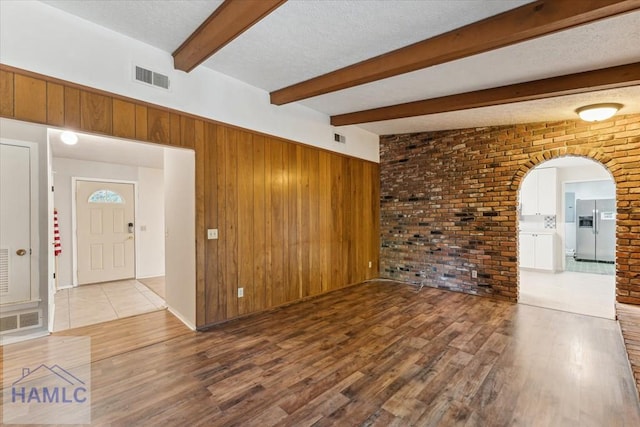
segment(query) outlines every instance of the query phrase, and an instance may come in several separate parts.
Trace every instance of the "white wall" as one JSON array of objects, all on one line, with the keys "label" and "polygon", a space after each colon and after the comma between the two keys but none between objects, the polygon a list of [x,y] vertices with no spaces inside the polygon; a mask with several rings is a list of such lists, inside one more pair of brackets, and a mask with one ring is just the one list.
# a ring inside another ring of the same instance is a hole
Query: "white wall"
[{"label": "white wall", "polygon": [[[333,142],[334,127],[330,125],[328,116],[295,103],[283,106],[271,106],[267,92],[201,66],[188,74],[173,69],[173,57],[168,53],[91,23],[39,2],[27,1],[0,1],[0,62],[13,66],[176,109],[231,124],[373,161],[379,162],[379,137],[356,126],[339,127],[339,132],[347,137],[347,145]],[[132,71],[134,63],[168,75],[171,82],[171,92],[133,82]]]},{"label": "white wall", "polygon": [[603,166],[589,159],[585,159],[585,166],[563,167],[558,169],[558,180],[560,184],[567,182],[592,181],[605,180],[611,180],[612,178],[607,169]]},{"label": "white wall", "polygon": [[166,234],[165,241],[166,259],[165,272],[166,302],[169,310],[191,328],[195,330],[196,318],[195,302],[196,298],[195,250],[195,154],[192,150],[171,149],[166,147],[164,159],[165,205],[165,220]]},{"label": "white wall", "polygon": [[615,198],[615,184],[613,180],[610,179],[605,181],[593,181],[569,183],[565,184],[565,192],[574,192],[577,199],[587,200],[588,199],[608,199]]},{"label": "white wall", "polygon": [[[73,255],[72,200],[73,196],[72,177],[129,181],[138,182],[137,218],[139,223],[137,229],[137,272],[140,277],[150,277],[164,274],[164,224],[163,197],[162,192],[163,172],[159,169],[140,168],[136,166],[123,165],[54,157],[52,165],[55,189],[54,196],[54,205],[58,212],[58,218],[61,238],[62,252],[58,259],[58,286],[62,288],[73,286]],[[139,227],[144,224],[148,224],[147,231],[141,232]],[[142,266],[144,274],[139,270]]]},{"label": "white wall", "polygon": [[164,221],[164,171],[160,169],[139,167],[138,172],[138,190],[137,233],[138,254],[137,265],[137,278],[160,276],[164,275],[165,256],[164,239],[165,226]]}]

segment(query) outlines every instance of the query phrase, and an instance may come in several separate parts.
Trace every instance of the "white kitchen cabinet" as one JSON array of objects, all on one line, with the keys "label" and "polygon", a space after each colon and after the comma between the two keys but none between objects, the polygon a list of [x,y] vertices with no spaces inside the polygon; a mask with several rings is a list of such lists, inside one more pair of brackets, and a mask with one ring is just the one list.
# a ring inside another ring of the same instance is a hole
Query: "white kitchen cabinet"
[{"label": "white kitchen cabinet", "polygon": [[555,256],[554,245],[554,234],[535,234],[535,266],[534,268],[546,270],[554,270],[554,260]]},{"label": "white kitchen cabinet", "polygon": [[520,267],[525,268],[535,268],[535,236],[531,233],[520,233],[519,242],[519,263]]},{"label": "white kitchen cabinet", "polygon": [[557,203],[556,204],[557,192],[557,177],[556,168],[544,168],[542,169],[534,169],[527,175],[522,183],[520,195],[521,209],[521,215],[556,215]]},{"label": "white kitchen cabinet", "polygon": [[555,271],[555,234],[549,233],[521,232],[519,236],[519,267],[524,268],[537,269],[551,271]]}]

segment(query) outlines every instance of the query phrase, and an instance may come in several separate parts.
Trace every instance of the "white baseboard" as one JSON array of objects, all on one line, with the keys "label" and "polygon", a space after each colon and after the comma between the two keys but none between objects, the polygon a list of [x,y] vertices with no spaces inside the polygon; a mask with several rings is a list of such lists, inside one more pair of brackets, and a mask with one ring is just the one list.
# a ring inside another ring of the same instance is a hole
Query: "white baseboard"
[{"label": "white baseboard", "polygon": [[135,278],[137,279],[145,279],[152,278],[163,277],[166,275],[163,273],[159,273],[161,274],[144,275],[140,275]]},{"label": "white baseboard", "polygon": [[190,329],[194,331],[196,330],[196,327],[190,322],[181,314],[170,307],[167,307],[168,311],[174,315],[175,316]]},{"label": "white baseboard", "polygon": [[24,341],[43,337],[51,334],[47,331],[39,331],[30,334],[15,336],[9,336],[5,335],[0,337],[0,346],[12,344]]}]

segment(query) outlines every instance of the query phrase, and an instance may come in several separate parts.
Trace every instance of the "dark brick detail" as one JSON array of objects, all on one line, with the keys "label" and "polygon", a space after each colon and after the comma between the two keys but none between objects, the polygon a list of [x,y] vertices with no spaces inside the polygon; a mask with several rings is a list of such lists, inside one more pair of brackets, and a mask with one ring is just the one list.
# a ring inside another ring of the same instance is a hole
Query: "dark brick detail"
[{"label": "dark brick detail", "polygon": [[[446,289],[517,301],[517,198],[521,180],[529,170],[548,159],[570,155],[587,157],[600,162],[611,172],[617,184],[617,301],[640,305],[640,115],[625,115],[598,123],[588,123],[577,120],[384,136],[380,138],[381,170],[381,270],[384,277]],[[478,271],[478,279],[471,279],[471,270]]]}]

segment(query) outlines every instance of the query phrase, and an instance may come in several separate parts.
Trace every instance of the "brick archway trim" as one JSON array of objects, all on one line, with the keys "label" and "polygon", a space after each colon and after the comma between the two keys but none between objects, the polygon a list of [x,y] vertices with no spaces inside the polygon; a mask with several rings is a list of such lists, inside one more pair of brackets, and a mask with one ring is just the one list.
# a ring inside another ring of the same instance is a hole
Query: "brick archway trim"
[{"label": "brick archway trim", "polygon": [[380,140],[381,182],[381,277],[517,302],[517,199],[521,181],[532,168],[547,160],[567,156],[580,156],[599,162],[610,172],[616,184],[617,215],[616,232],[616,290],[618,302],[640,304],[640,114],[618,115],[603,122],[589,123],[578,120],[570,120],[382,136]]}]

